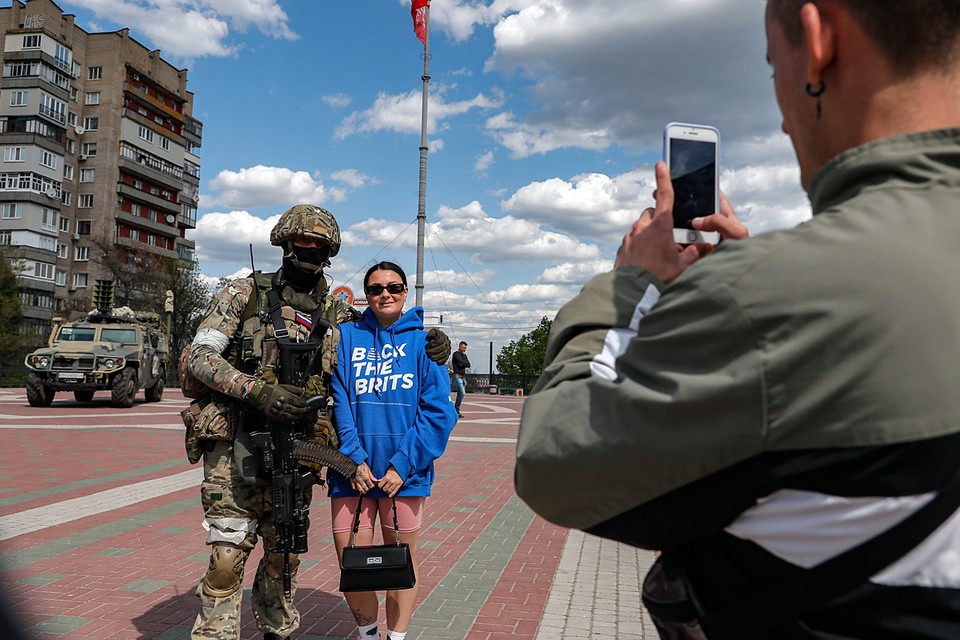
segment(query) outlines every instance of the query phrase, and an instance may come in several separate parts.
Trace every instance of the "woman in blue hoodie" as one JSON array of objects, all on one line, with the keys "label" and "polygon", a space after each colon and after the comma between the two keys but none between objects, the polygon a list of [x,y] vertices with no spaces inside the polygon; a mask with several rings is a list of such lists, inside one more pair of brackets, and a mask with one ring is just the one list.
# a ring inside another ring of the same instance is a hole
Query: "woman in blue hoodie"
[{"label": "woman in blue hoodie", "polygon": [[[369,306],[358,323],[341,325],[337,367],[331,385],[340,451],[360,465],[356,477],[351,481],[333,472],[329,478],[334,541],[339,559],[350,538],[359,495],[364,495],[356,544],[372,545],[374,524],[378,512],[383,539],[386,544],[396,542],[392,508],[396,504],[401,542],[409,544],[415,570],[417,566],[417,545],[424,501],[434,481],[434,461],[442,455],[457,418],[450,396],[450,382],[445,368],[429,360],[424,351],[423,309],[417,306],[404,313],[403,307],[407,297],[407,278],[401,267],[391,262],[381,262],[368,269],[363,282]],[[415,607],[418,588],[386,592],[386,615],[389,640],[403,640]],[[344,595],[357,623],[359,639],[379,638],[377,627],[379,604],[376,592],[352,592]]]}]

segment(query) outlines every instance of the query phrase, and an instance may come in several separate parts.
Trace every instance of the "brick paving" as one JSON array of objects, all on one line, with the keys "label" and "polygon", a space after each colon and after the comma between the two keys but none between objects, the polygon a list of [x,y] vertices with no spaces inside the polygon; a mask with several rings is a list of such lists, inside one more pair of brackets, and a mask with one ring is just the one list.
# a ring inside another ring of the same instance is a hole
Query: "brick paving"
[{"label": "brick paving", "polygon": [[[112,409],[106,395],[86,404],[60,393],[50,408],[30,408],[21,389],[0,389],[0,587],[32,640],[182,640],[188,638],[197,607],[194,591],[208,558],[198,491],[201,469],[185,462],[179,413],[187,401],[170,388],[161,403],[147,404],[140,400],[130,409]],[[444,456],[438,461],[434,494],[426,503],[420,543],[420,593],[408,639],[505,640],[590,639],[651,640],[657,637],[639,602],[639,583],[653,557],[648,553],[553,526],[533,514],[513,493],[513,453],[523,398],[467,394],[463,414]],[[320,490],[314,500],[309,552],[303,556],[297,602],[302,618],[299,640],[328,640],[354,637],[355,626],[337,588],[338,574],[329,528],[329,506]],[[259,639],[247,602],[258,550],[247,564],[242,639]]]}]

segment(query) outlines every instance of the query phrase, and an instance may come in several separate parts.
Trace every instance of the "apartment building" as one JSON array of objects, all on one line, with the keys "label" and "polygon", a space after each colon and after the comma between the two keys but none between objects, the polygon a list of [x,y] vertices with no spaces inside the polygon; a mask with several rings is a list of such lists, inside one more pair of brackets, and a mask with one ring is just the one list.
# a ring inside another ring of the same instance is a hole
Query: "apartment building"
[{"label": "apartment building", "polygon": [[17,270],[23,304],[23,332],[45,335],[55,314],[89,309],[94,281],[108,276],[103,258],[135,263],[138,268],[157,271],[170,261],[194,261],[195,244],[184,235],[196,226],[202,133],[202,123],[192,117],[193,93],[187,90],[187,72],[162,59],[160,50],[149,50],[130,36],[128,29],[88,34],[52,0],[13,0],[9,8],[0,8],[0,30],[3,34],[3,72],[0,81],[0,248]]}]

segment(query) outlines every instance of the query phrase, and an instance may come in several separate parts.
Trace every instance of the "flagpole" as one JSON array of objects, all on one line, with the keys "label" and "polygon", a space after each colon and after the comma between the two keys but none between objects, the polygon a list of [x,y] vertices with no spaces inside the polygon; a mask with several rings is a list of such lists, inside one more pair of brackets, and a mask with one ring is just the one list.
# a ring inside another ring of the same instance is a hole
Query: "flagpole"
[{"label": "flagpole", "polygon": [[424,245],[426,214],[426,178],[427,156],[428,149],[427,139],[428,87],[430,77],[428,73],[429,51],[429,18],[430,8],[428,0],[425,9],[425,31],[423,60],[422,93],[421,136],[419,151],[419,188],[417,221],[418,225],[416,294],[416,306],[422,306],[424,284],[423,280],[424,258]]}]

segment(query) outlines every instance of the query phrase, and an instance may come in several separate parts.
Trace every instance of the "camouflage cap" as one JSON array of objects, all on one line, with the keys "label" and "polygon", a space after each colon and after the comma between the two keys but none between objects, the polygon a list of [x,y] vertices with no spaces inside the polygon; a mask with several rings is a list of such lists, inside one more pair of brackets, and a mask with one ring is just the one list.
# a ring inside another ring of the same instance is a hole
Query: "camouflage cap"
[{"label": "camouflage cap", "polygon": [[339,225],[332,213],[319,206],[304,204],[299,204],[292,207],[282,214],[270,234],[270,241],[272,245],[283,246],[285,242],[298,238],[311,239],[327,243],[330,247],[330,257],[335,256],[339,251],[341,240]]}]

